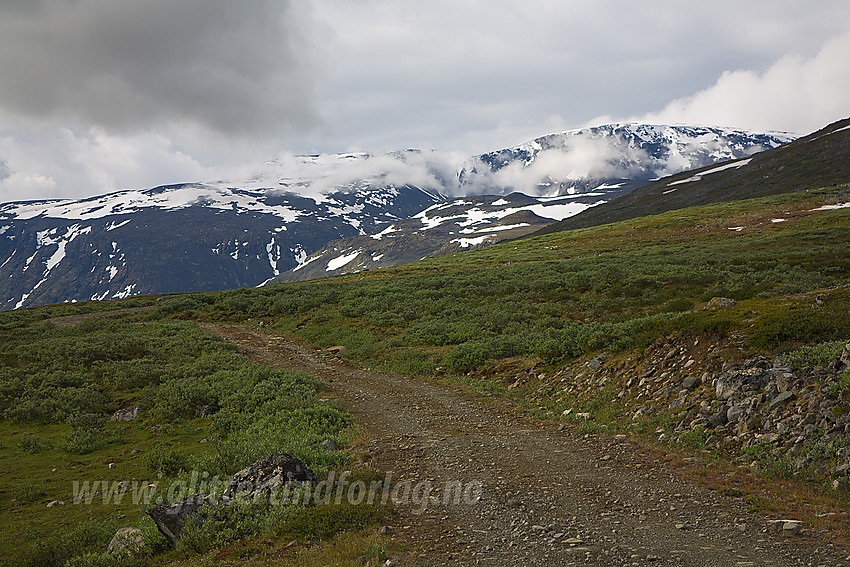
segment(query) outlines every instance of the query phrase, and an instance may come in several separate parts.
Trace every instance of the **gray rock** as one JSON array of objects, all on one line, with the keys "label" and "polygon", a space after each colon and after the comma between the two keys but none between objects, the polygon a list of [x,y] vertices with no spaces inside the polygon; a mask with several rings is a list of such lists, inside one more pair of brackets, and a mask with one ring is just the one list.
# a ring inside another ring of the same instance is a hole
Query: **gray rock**
[{"label": "gray rock", "polygon": [[729,409],[727,405],[722,405],[716,413],[708,417],[707,419],[709,427],[713,428],[725,425],[728,421],[728,409]]},{"label": "gray rock", "polygon": [[850,341],[845,346],[838,360],[843,364],[843,368],[847,368],[850,367]]},{"label": "gray rock", "polygon": [[692,375],[685,378],[682,384],[683,388],[690,391],[696,388],[702,384],[702,378],[696,375]]},{"label": "gray rock", "polygon": [[305,482],[318,483],[319,479],[315,473],[304,465],[299,459],[287,454],[269,454],[234,475],[224,493],[227,498],[243,498],[256,499],[264,494],[270,494],[289,482]]},{"label": "gray rock", "polygon": [[327,451],[337,451],[340,449],[335,442],[331,439],[326,439],[321,442],[319,446],[322,450]]},{"label": "gray rock", "polygon": [[722,297],[714,297],[708,302],[704,308],[704,310],[714,310],[726,308],[735,306],[738,303],[734,299]]},{"label": "gray rock", "polygon": [[145,543],[143,533],[139,528],[133,527],[126,527],[118,530],[108,545],[107,549],[107,553],[114,555],[124,555],[133,556],[142,554],[144,551]]},{"label": "gray rock", "polygon": [[714,381],[715,389],[715,397],[725,400],[740,393],[742,390],[744,379],[744,375],[738,372],[726,372],[717,376]]},{"label": "gray rock", "polygon": [[769,406],[771,410],[782,407],[790,401],[794,400],[796,396],[793,392],[789,391],[783,391],[774,398],[770,402]]},{"label": "gray rock", "polygon": [[206,506],[215,506],[215,502],[206,494],[197,494],[182,499],[170,504],[162,504],[146,511],[152,519],[161,533],[176,547],[179,543],[183,531],[190,523],[201,527],[207,515],[200,511]]},{"label": "gray rock", "polygon": [[137,419],[140,410],[143,409],[141,406],[133,406],[135,407],[122,409],[115,412],[111,417],[111,421],[124,422],[128,422]]}]

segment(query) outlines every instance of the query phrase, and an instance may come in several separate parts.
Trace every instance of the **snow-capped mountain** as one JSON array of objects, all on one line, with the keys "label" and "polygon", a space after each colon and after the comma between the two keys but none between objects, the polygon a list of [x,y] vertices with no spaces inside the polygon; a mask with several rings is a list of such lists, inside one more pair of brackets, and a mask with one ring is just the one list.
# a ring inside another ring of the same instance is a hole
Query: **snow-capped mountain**
[{"label": "snow-capped mountain", "polygon": [[258,191],[189,184],[115,193],[90,199],[15,203],[0,206],[0,281],[4,282],[0,304],[3,309],[61,302],[120,298],[145,293],[216,290],[257,285],[290,269],[330,240],[383,230],[390,223],[414,214],[436,201],[439,197],[411,186],[362,187],[352,191],[306,197],[279,191]]},{"label": "snow-capped mountain", "polygon": [[[574,212],[632,190],[656,177],[751,154],[790,141],[790,135],[757,134],[711,128],[622,124],[550,135],[520,146],[463,160],[433,152],[410,150],[377,155],[366,153],[284,157],[246,169],[232,180],[164,186],[152,189],[121,191],[89,199],[21,202],[0,205],[0,310],[60,302],[119,298],[137,294],[215,290],[258,285],[298,267],[298,278],[397,264],[410,259],[487,244],[563,218],[556,210]],[[428,207],[452,196],[494,194],[487,199],[466,198]],[[572,197],[554,202],[531,197]],[[315,255],[333,241],[328,251]],[[353,237],[357,242],[338,242]]]},{"label": "snow-capped mountain", "polygon": [[527,235],[555,222],[576,214],[590,207],[604,203],[624,193],[621,189],[610,188],[589,193],[552,197],[533,197],[520,193],[512,193],[505,196],[484,195],[464,197],[437,202],[410,218],[394,222],[376,234],[357,236],[330,242],[319,251],[306,257],[297,267],[273,279],[270,283],[307,280],[327,276],[389,267],[423,258],[478,248]]},{"label": "snow-capped mountain", "polygon": [[463,194],[520,191],[527,194],[548,196],[584,192],[611,185],[636,187],[662,177],[730,160],[744,158],[758,152],[777,147],[793,140],[796,136],[786,133],[758,133],[722,128],[624,123],[605,125],[543,136],[516,147],[483,154],[469,160],[458,173],[458,182]]}]

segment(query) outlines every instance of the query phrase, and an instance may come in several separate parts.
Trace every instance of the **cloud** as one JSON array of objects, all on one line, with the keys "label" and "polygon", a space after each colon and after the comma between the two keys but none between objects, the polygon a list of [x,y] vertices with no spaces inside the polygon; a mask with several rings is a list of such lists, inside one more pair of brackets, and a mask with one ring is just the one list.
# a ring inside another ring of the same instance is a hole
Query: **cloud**
[{"label": "cloud", "polygon": [[667,123],[705,124],[740,127],[758,131],[779,130],[807,134],[839,119],[850,116],[848,93],[850,89],[850,67],[845,62],[850,49],[850,32],[826,41],[815,55],[807,58],[797,55],[785,55],[763,72],[747,69],[724,72],[715,84],[693,95],[677,99],[666,105],[662,110],[641,116],[640,120]]},{"label": "cloud", "polygon": [[318,121],[313,96],[321,50],[313,39],[318,29],[311,12],[302,3],[283,0],[144,0],[28,0],[2,4],[0,20],[0,109],[8,114],[47,120],[55,119],[116,132],[133,132],[139,129],[157,129],[164,124],[187,123],[229,135],[245,135],[311,127]]}]

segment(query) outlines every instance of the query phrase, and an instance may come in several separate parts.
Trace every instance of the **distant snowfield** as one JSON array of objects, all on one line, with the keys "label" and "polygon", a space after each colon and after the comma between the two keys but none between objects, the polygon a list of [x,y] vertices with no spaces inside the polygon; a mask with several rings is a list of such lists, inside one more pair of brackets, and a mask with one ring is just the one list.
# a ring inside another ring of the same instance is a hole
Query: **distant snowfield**
[{"label": "distant snowfield", "polygon": [[[747,165],[751,162],[751,158],[736,162],[725,164],[707,171],[702,172],[686,179],[670,183],[666,186],[671,187],[677,185],[700,181],[704,176],[716,173],[730,169],[735,169],[743,167]],[[668,191],[665,191],[664,194],[672,192],[672,190]]]},{"label": "distant snowfield", "polygon": [[[287,222],[296,220],[302,213],[286,206],[275,206],[267,205],[264,200],[277,195],[274,193],[224,189],[198,184],[174,188],[124,191],[82,200],[59,200],[11,203],[0,206],[0,218],[26,220],[38,217],[61,218],[67,220],[83,220],[88,221],[106,217],[133,213],[145,208],[157,208],[163,210],[175,210],[197,205],[220,210],[236,209],[275,215]],[[111,229],[118,228],[121,224],[112,224]]]}]

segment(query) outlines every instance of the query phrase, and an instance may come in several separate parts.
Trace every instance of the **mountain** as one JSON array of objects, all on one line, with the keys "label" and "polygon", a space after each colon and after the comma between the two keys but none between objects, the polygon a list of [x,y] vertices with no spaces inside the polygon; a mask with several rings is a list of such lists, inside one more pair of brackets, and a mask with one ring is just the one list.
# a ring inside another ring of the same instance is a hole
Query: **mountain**
[{"label": "mountain", "polygon": [[833,123],[818,131],[777,148],[742,159],[678,174],[644,186],[605,204],[544,228],[539,234],[599,225],[691,206],[730,201],[850,183],[850,118]]},{"label": "mountain", "polygon": [[254,286],[292,267],[330,240],[381,230],[392,221],[415,214],[439,198],[412,186],[373,187],[306,198],[287,192],[232,189],[189,183],[141,191],[124,191],[90,199],[17,203],[0,205],[0,281],[4,282],[0,305],[4,309],[69,301],[112,299],[148,293],[215,290]]},{"label": "mountain", "polygon": [[[287,156],[246,169],[235,180],[171,185],[144,190],[121,191],[88,199],[17,202],[0,206],[0,310],[60,302],[111,299],[146,293],[219,290],[258,285],[283,274],[294,279],[378,267],[513,238],[624,194],[660,175],[700,165],[752,154],[787,142],[791,136],[694,127],[619,124],[549,135],[517,147],[481,155],[460,163],[440,153],[410,150],[380,154],[357,153]],[[468,195],[429,210],[433,204],[459,194]]]},{"label": "mountain", "polygon": [[557,197],[533,197],[517,192],[502,196],[487,195],[466,197],[438,202],[408,219],[396,221],[377,234],[357,236],[330,242],[319,251],[305,258],[297,267],[273,279],[269,283],[307,280],[327,276],[394,266],[403,263],[454,252],[478,248],[527,235],[554,222],[611,199],[625,191],[618,188],[606,188],[587,193]]},{"label": "mountain", "polygon": [[469,160],[457,174],[461,193],[504,193],[506,189],[534,195],[559,195],[585,192],[603,186],[615,185],[622,188],[636,188],[656,179],[734,159],[746,158],[762,151],[778,147],[796,138],[788,133],[757,133],[740,130],[708,127],[618,123],[547,135],[513,148],[483,154]]}]

